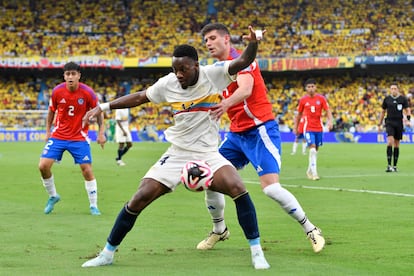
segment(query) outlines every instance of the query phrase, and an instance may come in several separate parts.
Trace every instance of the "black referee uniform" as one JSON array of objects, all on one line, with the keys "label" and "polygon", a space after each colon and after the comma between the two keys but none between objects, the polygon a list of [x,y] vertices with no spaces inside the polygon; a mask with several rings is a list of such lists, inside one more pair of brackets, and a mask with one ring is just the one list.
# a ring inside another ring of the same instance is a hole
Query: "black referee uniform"
[{"label": "black referee uniform", "polygon": [[[391,95],[387,95],[383,101],[382,106],[382,110],[386,111],[387,115],[385,119],[385,125],[387,137],[392,136],[396,140],[401,141],[404,129],[403,122],[403,110],[409,107],[407,98],[405,96],[399,95],[396,98]],[[397,165],[399,154],[399,147],[394,147],[394,152],[391,146],[387,146],[387,157],[388,165],[386,172],[397,171]],[[393,156],[393,167],[391,167],[391,160]]]}]

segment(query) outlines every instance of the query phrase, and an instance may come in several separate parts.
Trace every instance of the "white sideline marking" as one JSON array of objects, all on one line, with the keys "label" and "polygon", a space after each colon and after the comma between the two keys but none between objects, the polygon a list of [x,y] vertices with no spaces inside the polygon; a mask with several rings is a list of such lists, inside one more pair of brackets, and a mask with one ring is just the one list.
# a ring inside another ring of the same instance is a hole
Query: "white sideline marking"
[{"label": "white sideline marking", "polygon": [[[328,187],[308,186],[306,185],[300,185],[280,184],[285,187],[296,188],[312,189],[319,190],[341,191],[351,192],[364,193],[376,194],[387,195],[395,196],[408,197],[414,197],[414,194],[399,193],[380,191],[371,190],[353,189],[342,188]],[[247,181],[249,180],[245,181],[244,182],[252,184],[258,184],[258,182],[256,181]]]}]

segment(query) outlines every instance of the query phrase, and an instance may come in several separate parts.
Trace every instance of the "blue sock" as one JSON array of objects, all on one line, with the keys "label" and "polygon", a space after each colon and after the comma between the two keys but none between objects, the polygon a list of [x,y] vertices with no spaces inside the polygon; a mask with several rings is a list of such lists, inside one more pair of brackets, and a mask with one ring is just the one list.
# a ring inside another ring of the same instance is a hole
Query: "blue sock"
[{"label": "blue sock", "polygon": [[117,249],[118,246],[114,246],[110,244],[107,242],[105,246],[105,250],[106,249],[113,252]]},{"label": "blue sock", "polygon": [[260,245],[260,237],[253,239],[249,239],[248,241],[250,246],[259,245]]},{"label": "blue sock", "polygon": [[254,240],[260,237],[259,233],[257,220],[255,208],[251,199],[247,191],[245,194],[235,199],[234,201],[236,205],[237,214],[239,223],[243,230],[246,238],[249,240]]},{"label": "blue sock", "polygon": [[120,212],[114,224],[111,232],[107,240],[107,242],[111,245],[116,247],[121,243],[123,239],[127,234],[133,227],[137,218],[139,213],[135,213],[129,210],[127,206],[128,205],[125,205]]}]

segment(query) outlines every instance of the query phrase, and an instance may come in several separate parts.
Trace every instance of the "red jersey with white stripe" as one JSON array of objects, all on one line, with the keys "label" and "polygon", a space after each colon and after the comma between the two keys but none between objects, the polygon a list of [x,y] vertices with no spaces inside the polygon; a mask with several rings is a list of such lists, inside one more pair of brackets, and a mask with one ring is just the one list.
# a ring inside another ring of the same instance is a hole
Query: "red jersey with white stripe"
[{"label": "red jersey with white stripe", "polygon": [[49,107],[50,110],[56,113],[55,125],[51,137],[64,140],[79,141],[87,140],[88,129],[88,125],[85,125],[82,129],[82,119],[87,111],[97,106],[98,102],[98,98],[92,88],[83,83],[79,83],[78,89],[72,92],[66,88],[66,83],[61,83],[53,89]]},{"label": "red jersey with white stripe", "polygon": [[[251,74],[254,79],[254,84],[251,96],[246,99],[242,102],[229,108],[227,111],[230,121],[231,119],[230,131],[235,132],[241,132],[252,129],[256,126],[268,121],[276,119],[272,110],[272,106],[267,96],[267,89],[263,80],[258,63],[255,60],[250,66],[238,73],[239,74]],[[232,82],[223,93],[223,97],[226,98],[230,97],[238,87],[237,82]],[[228,60],[236,59],[240,54],[235,48],[231,48]]]},{"label": "red jersey with white stripe", "polygon": [[321,119],[323,110],[329,110],[329,106],[326,99],[323,95],[319,94],[315,94],[313,97],[306,95],[300,99],[298,107],[298,112],[302,113],[302,117],[303,117],[305,121],[304,128],[304,132],[323,132],[323,124]]}]

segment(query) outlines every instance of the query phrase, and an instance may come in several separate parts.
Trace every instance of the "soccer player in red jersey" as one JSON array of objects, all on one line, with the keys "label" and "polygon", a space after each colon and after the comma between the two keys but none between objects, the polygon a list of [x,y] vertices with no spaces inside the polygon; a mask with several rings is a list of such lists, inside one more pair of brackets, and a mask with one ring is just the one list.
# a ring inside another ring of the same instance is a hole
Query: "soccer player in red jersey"
[{"label": "soccer player in red jersey", "polygon": [[[281,163],[281,142],[278,124],[273,113],[272,106],[267,96],[267,89],[258,64],[255,60],[251,65],[238,73],[236,81],[231,83],[222,93],[224,99],[214,107],[211,113],[214,118],[218,120],[226,111],[231,121],[230,130],[218,151],[239,170],[249,163],[253,165],[259,177],[261,186],[264,193],[279,204],[284,211],[299,222],[311,243],[314,251],[318,252],[323,249],[325,241],[319,228],[312,224],[294,195],[280,185],[279,178]],[[213,230],[206,239],[200,242],[196,247],[201,250],[212,249],[217,242],[227,239],[230,235],[224,220],[224,195],[210,190],[206,190],[206,205],[213,222]],[[234,59],[241,54],[231,46],[231,37],[227,27],[219,23],[205,25],[201,32],[206,46],[212,57],[221,61]]]},{"label": "soccer player in red jersey", "polygon": [[323,95],[316,93],[317,88],[315,79],[307,79],[304,84],[307,94],[299,100],[299,104],[297,109],[298,113],[295,119],[295,128],[294,126],[295,133],[299,133],[298,127],[301,119],[304,118],[304,127],[303,131],[309,150],[309,163],[307,173],[308,178],[312,180],[318,180],[320,179],[317,172],[317,153],[319,148],[323,143],[323,129],[322,112],[325,111],[328,119],[327,124],[328,130],[332,129],[333,117],[326,99]]},{"label": "soccer player in red jersey", "polygon": [[[88,137],[88,125],[82,125],[82,119],[86,112],[98,105],[98,99],[93,89],[83,83],[79,82],[81,75],[79,65],[73,62],[68,62],[63,69],[65,82],[58,85],[53,89],[46,124],[46,144],[43,149],[39,163],[39,169],[41,174],[43,185],[50,196],[43,213],[48,214],[52,212],[56,203],[60,200],[59,194],[57,194],[53,175],[51,169],[55,161],[59,162],[62,158],[63,153],[67,151],[71,154],[74,160],[75,164],[79,164],[85,181],[85,186],[89,199],[89,210],[92,215],[101,215],[97,205],[97,182],[92,170],[92,159],[90,145],[90,140]],[[99,129],[97,141],[103,148],[106,139],[104,133],[103,116],[97,118]],[[51,128],[54,121],[54,129]]]}]

